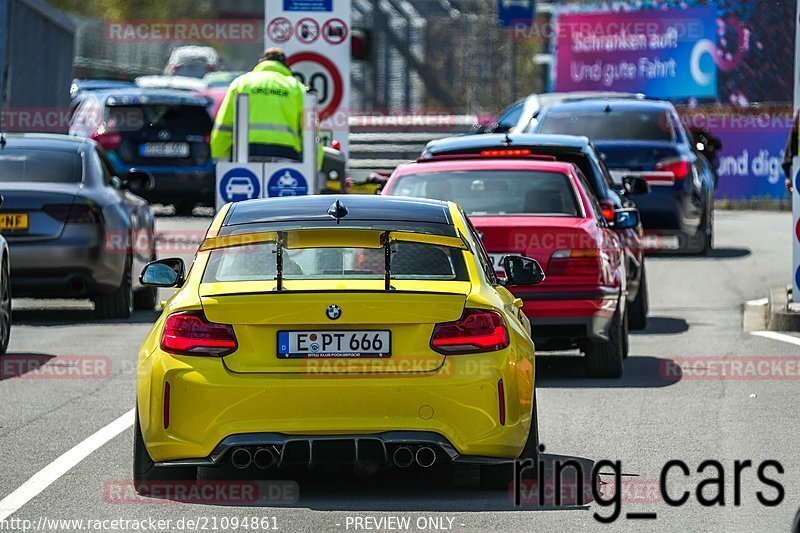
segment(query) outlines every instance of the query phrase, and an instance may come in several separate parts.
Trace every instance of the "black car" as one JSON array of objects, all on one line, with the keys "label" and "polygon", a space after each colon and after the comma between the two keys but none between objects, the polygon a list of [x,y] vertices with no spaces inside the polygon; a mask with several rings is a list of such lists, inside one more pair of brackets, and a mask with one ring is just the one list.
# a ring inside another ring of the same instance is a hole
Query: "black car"
[{"label": "black car", "polygon": [[[430,142],[426,147],[421,157],[426,158],[439,156],[456,157],[460,155],[474,155],[493,152],[497,156],[507,149],[511,153],[530,154],[534,156],[551,157],[556,160],[575,164],[584,176],[591,191],[596,195],[601,212],[613,229],[616,210],[637,207],[628,196],[642,195],[650,191],[647,183],[639,177],[627,177],[622,185],[616,185],[602,159],[589,139],[584,137],[560,135],[516,134],[503,135],[495,134],[453,137]],[[629,309],[628,313],[629,325],[632,329],[642,329],[646,327],[649,308],[643,248],[641,240],[643,227],[639,226],[631,229],[616,229],[625,249]]]},{"label": "black car", "polygon": [[666,251],[685,251],[707,255],[713,246],[713,203],[716,178],[712,165],[682,124],[673,105],[667,101],[615,99],[591,99],[569,103],[555,104],[544,109],[539,116],[535,131],[546,134],[585,135],[592,140],[618,182],[626,176],[643,177],[652,187],[652,192],[636,201],[647,235],[644,243],[650,249]]},{"label": "black car", "polygon": [[133,274],[155,258],[154,215],[147,202],[134,193],[152,187],[152,175],[135,169],[124,173],[116,172],[103,149],[94,141],[61,135],[33,134],[6,134],[4,147],[0,151],[0,193],[3,197],[0,213],[0,226],[10,251],[11,288],[16,297],[53,298],[88,298],[94,301],[97,314],[102,318],[127,318],[135,308],[152,309],[156,306],[156,290],[141,286]]},{"label": "black car", "polygon": [[70,125],[70,135],[94,139],[105,149],[115,171],[121,175],[133,166],[149,172],[155,177],[155,188],[142,194],[151,203],[172,204],[178,214],[189,214],[196,205],[214,206],[215,200],[215,169],[210,152],[210,135],[213,122],[207,110],[208,99],[185,91],[135,88],[98,91],[89,94],[76,109]]}]

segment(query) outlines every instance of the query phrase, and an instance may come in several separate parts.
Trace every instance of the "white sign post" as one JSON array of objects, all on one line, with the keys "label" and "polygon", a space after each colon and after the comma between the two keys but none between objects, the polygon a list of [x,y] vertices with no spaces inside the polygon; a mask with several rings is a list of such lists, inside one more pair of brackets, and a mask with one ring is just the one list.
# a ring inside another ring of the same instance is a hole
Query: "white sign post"
[{"label": "white sign post", "polygon": [[352,0],[265,0],[265,48],[277,46],[283,48],[295,76],[310,89],[316,91],[319,114],[320,141],[328,145],[333,140],[339,141],[343,153],[348,154],[350,87],[351,33],[351,18]]}]

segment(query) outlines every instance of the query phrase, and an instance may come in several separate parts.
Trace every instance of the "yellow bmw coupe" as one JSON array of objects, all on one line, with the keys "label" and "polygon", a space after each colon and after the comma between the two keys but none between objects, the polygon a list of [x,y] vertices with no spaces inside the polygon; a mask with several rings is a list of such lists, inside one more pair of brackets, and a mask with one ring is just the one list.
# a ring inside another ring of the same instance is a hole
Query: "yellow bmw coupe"
[{"label": "yellow bmw coupe", "polygon": [[507,488],[516,458],[535,458],[538,444],[534,387],[534,351],[529,322],[507,286],[542,282],[544,275],[536,260],[513,255],[504,259],[506,279],[498,280],[475,228],[457,204],[430,200],[379,196],[307,197],[254,200],[226,205],[214,219],[187,274],[181,259],[164,259],[147,264],[140,278],[145,286],[178,287],[139,351],[133,473],[137,491],[147,482],[193,478],[200,467],[279,469],[295,465],[314,466],[330,464],[424,469],[438,463],[479,462],[484,486]]}]

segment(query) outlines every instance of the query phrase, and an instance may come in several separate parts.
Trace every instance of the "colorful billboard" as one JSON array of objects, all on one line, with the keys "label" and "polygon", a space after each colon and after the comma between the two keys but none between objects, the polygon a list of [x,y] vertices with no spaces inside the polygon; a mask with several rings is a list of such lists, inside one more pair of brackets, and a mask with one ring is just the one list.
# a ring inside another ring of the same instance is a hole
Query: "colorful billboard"
[{"label": "colorful billboard", "polygon": [[717,30],[716,9],[709,7],[698,8],[651,10],[620,12],[571,13],[559,15],[555,46],[555,72],[554,87],[556,91],[580,91],[591,90],[640,92],[652,97],[675,99],[712,99],[717,97],[717,65],[714,58],[716,52]]}]

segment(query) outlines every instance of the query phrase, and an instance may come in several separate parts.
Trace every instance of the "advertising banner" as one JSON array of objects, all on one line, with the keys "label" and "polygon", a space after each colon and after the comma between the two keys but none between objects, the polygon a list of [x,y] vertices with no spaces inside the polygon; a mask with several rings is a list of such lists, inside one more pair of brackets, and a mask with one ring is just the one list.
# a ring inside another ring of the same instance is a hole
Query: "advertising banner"
[{"label": "advertising banner", "polygon": [[558,30],[556,38],[555,90],[560,92],[594,90],[632,92],[640,92],[652,97],[675,99],[689,98],[717,98],[717,67],[713,58],[717,36],[716,13],[713,7],[602,13],[579,13],[563,14],[558,17]]}]

